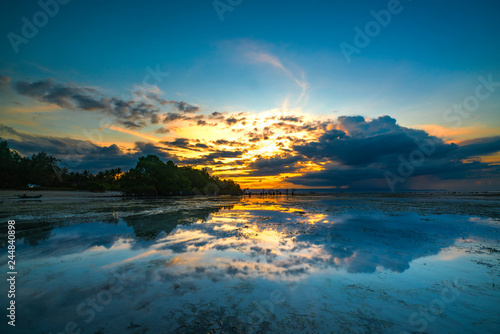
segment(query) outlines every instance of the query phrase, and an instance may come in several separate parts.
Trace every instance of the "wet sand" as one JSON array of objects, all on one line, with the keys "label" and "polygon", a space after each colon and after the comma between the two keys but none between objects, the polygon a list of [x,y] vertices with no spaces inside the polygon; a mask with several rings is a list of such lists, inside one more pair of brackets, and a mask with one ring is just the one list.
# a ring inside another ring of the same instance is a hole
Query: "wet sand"
[{"label": "wet sand", "polygon": [[[18,228],[18,333],[59,333],[70,322],[86,333],[366,333],[408,333],[417,332],[440,333],[496,333],[500,327],[500,222],[498,197],[448,194],[431,197],[427,194],[340,194],[335,196],[212,197],[140,199],[114,197],[94,199],[80,195],[70,198],[52,194],[36,202],[11,200],[0,207],[0,222],[15,217]],[[1,270],[6,271],[6,259],[2,259]]]},{"label": "wet sand", "polygon": [[31,196],[34,195],[42,195],[42,199],[67,199],[90,198],[113,197],[122,196],[122,192],[116,191],[95,192],[87,191],[78,191],[56,190],[0,190],[0,200],[4,199],[17,199],[17,195],[21,195],[26,194]]}]

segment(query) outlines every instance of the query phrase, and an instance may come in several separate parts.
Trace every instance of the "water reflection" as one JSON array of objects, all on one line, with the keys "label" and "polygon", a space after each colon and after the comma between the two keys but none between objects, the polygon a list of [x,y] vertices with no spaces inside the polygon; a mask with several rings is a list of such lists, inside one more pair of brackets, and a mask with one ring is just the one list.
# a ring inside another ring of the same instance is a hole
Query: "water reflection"
[{"label": "water reflection", "polygon": [[[424,218],[416,214],[394,215],[355,213],[332,216],[316,213],[308,213],[299,208],[259,199],[234,204],[185,210],[167,210],[159,213],[151,210],[130,215],[114,212],[111,219],[101,223],[97,222],[52,228],[49,224],[28,230],[20,230],[18,236],[27,246],[42,248],[33,255],[37,257],[81,253],[101,247],[111,251],[117,248],[145,252],[141,260],[158,253],[149,251],[167,251],[162,254],[174,254],[207,274],[219,277],[225,273],[231,276],[275,277],[300,277],[317,270],[330,267],[350,273],[373,273],[379,270],[389,270],[400,273],[410,268],[410,263],[416,259],[434,254],[454,244],[457,239],[466,238],[471,232],[471,225],[458,222],[454,216],[434,217],[428,216]],[[178,271],[179,267],[170,270]]]},{"label": "water reflection", "polygon": [[[211,214],[220,211],[223,207],[217,207],[213,208],[204,208],[187,211],[180,210],[176,211],[150,215],[146,216],[140,215],[130,216],[122,220],[129,226],[133,228],[136,239],[149,240],[154,240],[162,233],[170,234],[179,224],[190,224],[196,222],[206,222],[209,218]],[[232,208],[229,205],[227,209]]]},{"label": "water reflection", "polygon": [[[303,314],[307,317],[317,317],[323,311],[325,318],[336,304],[352,300],[352,285],[357,287],[365,280],[375,280],[381,274],[401,277],[421,259],[431,262],[456,261],[471,255],[459,244],[500,239],[498,223],[490,219],[464,216],[352,212],[334,215],[307,209],[293,201],[254,198],[247,200],[230,199],[212,202],[158,202],[101,208],[101,220],[79,224],[78,220],[67,226],[45,226],[21,232],[25,245],[19,245],[18,256],[23,259],[18,269],[23,287],[19,298],[27,301],[22,311],[25,316],[40,320],[41,328],[61,331],[60,319],[73,319],[84,328],[87,324],[76,310],[80,302],[106,288],[116,273],[126,273],[131,282],[125,288],[90,326],[90,331],[98,331],[100,326],[126,329],[132,323],[148,326],[152,332],[173,331],[183,328],[180,332],[190,332],[182,323],[194,323],[199,314],[186,314],[186,305],[211,305],[211,312],[219,307],[229,314],[224,319],[241,332],[249,332],[247,315],[252,312],[254,300],[266,300],[273,289],[280,289],[287,301],[281,312],[275,305],[275,324],[287,331],[286,323],[295,323],[290,314]],[[273,332],[277,329],[268,320],[259,324],[259,330]],[[394,281],[401,286],[411,285],[406,275],[403,281]],[[335,300],[331,297],[334,291],[344,297]],[[323,304],[321,311],[316,308],[320,300]],[[363,303],[363,299],[355,299],[355,303]],[[51,314],[57,310],[58,318]]]}]

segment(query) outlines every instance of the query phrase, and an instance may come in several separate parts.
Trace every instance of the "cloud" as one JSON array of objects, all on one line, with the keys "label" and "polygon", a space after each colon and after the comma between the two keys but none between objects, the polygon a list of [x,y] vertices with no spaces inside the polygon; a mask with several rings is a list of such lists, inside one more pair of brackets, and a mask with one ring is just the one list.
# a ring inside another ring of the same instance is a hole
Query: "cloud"
[{"label": "cloud", "polygon": [[208,124],[203,120],[205,117],[205,115],[198,115],[192,116],[175,112],[168,112],[170,113],[166,113],[164,118],[162,122],[165,123],[171,123],[177,121],[183,120],[190,121],[196,121],[197,125],[201,125],[202,126]]},{"label": "cloud", "polygon": [[183,120],[187,118],[183,115],[179,113],[173,113],[171,112],[166,114],[163,120],[163,123],[168,123],[173,122],[179,120]]},{"label": "cloud", "polygon": [[8,142],[8,146],[26,156],[38,153],[42,150],[54,156],[61,161],[60,165],[68,167],[71,170],[87,170],[94,172],[101,170],[119,167],[123,169],[128,169],[134,167],[139,157],[144,155],[153,154],[158,156],[164,161],[173,160],[174,162],[180,160],[170,153],[164,148],[149,143],[137,142],[132,150],[124,150],[119,148],[115,143],[108,146],[100,146],[89,141],[60,137],[33,135],[17,131],[11,127],[0,124],[0,137],[9,137]]},{"label": "cloud", "polygon": [[160,128],[156,130],[155,129],[155,133],[159,134],[163,134],[170,133],[170,130],[167,128]]},{"label": "cloud", "polygon": [[192,165],[207,164],[223,164],[222,160],[229,158],[229,159],[240,158],[247,151],[243,150],[231,150],[233,151],[225,150],[216,150],[215,152],[205,155],[198,158],[190,158],[180,160],[184,164]]},{"label": "cloud", "polygon": [[269,158],[263,158],[259,157],[256,161],[250,163],[246,166],[251,170],[248,173],[249,176],[265,176],[278,175],[282,173],[288,173],[295,172],[300,168],[294,164],[302,159],[299,155],[293,156],[288,156],[284,155],[282,156],[276,156]]},{"label": "cloud", "polygon": [[190,148],[191,145],[189,139],[185,138],[178,138],[173,141],[169,142],[163,142],[163,144],[164,144],[171,147],[187,149]]},{"label": "cloud", "polygon": [[245,144],[244,142],[232,141],[227,140],[223,139],[217,139],[219,140],[212,141],[212,143],[218,146],[220,145],[231,146],[244,146]]},{"label": "cloud", "polygon": [[254,61],[263,63],[271,65],[276,68],[280,70],[286,75],[290,77],[301,89],[301,93],[297,100],[299,103],[305,96],[306,98],[309,87],[308,83],[305,81],[303,71],[300,76],[303,78],[300,78],[295,74],[288,68],[284,66],[282,62],[275,56],[269,53],[259,50],[255,46],[253,47],[257,49],[254,51],[247,52],[247,56]]},{"label": "cloud", "polygon": [[159,95],[161,92],[159,88],[155,86],[153,86],[150,91],[146,90],[146,88],[142,87],[138,90],[131,93],[138,98],[150,103],[154,103],[155,102],[161,105],[165,105],[169,103],[170,102],[166,100],[159,97]]},{"label": "cloud", "polygon": [[242,117],[238,118],[232,116],[232,117],[227,118],[225,119],[225,123],[230,126],[234,125],[238,123],[241,123],[242,125],[246,125],[246,117]]},{"label": "cloud", "polygon": [[303,117],[293,116],[282,116],[278,119],[282,121],[295,122],[301,122]]},{"label": "cloud", "polygon": [[[409,161],[411,154],[421,154],[424,158],[415,166],[410,166],[412,170],[410,177],[424,177],[428,184],[432,184],[431,179],[446,180],[464,180],[476,178],[498,178],[500,166],[479,162],[477,157],[496,153],[500,151],[500,137],[485,138],[464,142],[460,145],[444,143],[442,139],[430,135],[424,131],[399,126],[395,119],[388,116],[384,116],[368,121],[361,116],[351,117],[343,116],[331,124],[331,129],[323,132],[316,140],[294,145],[293,150],[305,160],[309,159],[313,161],[326,163],[325,170],[307,173],[302,176],[288,179],[294,183],[307,186],[344,186],[372,188],[388,188],[384,173],[388,171],[400,176],[401,165],[403,160]],[[425,145],[432,145],[432,153],[423,155]]]},{"label": "cloud", "polygon": [[368,122],[362,117],[339,117],[335,128],[324,132],[316,141],[294,146],[295,151],[308,158],[325,159],[340,163],[342,165],[365,165],[370,163],[383,162],[403,154],[407,155],[419,147],[418,145],[428,139],[433,140],[440,149],[452,149],[452,147],[443,143],[440,139],[430,136],[423,131],[401,127],[396,124],[396,120],[388,116],[383,116]]},{"label": "cloud", "polygon": [[176,109],[185,113],[194,113],[199,111],[199,107],[192,105],[189,104],[183,101],[178,102],[176,101],[172,101],[169,103],[174,103]]},{"label": "cloud", "polygon": [[129,128],[140,128],[145,127],[149,121],[154,124],[158,122],[158,113],[161,111],[152,104],[130,100],[128,101],[116,97],[110,98],[105,97],[93,88],[81,87],[71,83],[64,84],[60,83],[56,83],[52,78],[35,82],[20,81],[14,83],[14,88],[19,94],[30,97],[38,101],[57,105],[63,108],[74,110],[87,111],[99,111],[116,118],[120,123]]},{"label": "cloud", "polygon": [[98,92],[92,88],[79,87],[73,84],[56,84],[52,78],[35,82],[20,81],[14,83],[14,88],[19,94],[31,97],[39,101],[55,104],[63,108],[76,109],[77,107],[86,110],[93,110],[95,106],[99,105],[102,109],[107,106],[107,102],[95,100],[96,99],[90,97]]},{"label": "cloud", "polygon": [[7,76],[1,75],[0,76],[0,88],[5,87],[7,87],[11,81],[11,78]]},{"label": "cloud", "polygon": [[224,120],[224,115],[221,113],[216,111],[214,112],[209,115],[209,119]]},{"label": "cloud", "polygon": [[[192,118],[182,115],[195,113],[199,111],[199,107],[195,106],[183,101],[166,101],[158,96],[161,92],[158,88],[153,91],[136,91],[131,94],[132,100],[116,97],[110,98],[103,96],[98,90],[86,87],[82,87],[72,83],[56,83],[53,79],[49,78],[44,80],[32,82],[24,81],[18,81],[13,84],[14,89],[18,94],[30,97],[38,101],[46,103],[54,104],[62,108],[83,111],[98,111],[115,118],[123,125],[128,128],[142,128],[149,124],[158,124],[161,120],[160,108],[155,105],[163,106],[167,104],[173,104],[175,109],[183,114],[169,112],[163,119],[164,123],[170,122],[181,119],[191,119],[200,120],[205,116],[199,115]],[[0,78],[0,87],[9,83],[10,78],[2,76]]]}]

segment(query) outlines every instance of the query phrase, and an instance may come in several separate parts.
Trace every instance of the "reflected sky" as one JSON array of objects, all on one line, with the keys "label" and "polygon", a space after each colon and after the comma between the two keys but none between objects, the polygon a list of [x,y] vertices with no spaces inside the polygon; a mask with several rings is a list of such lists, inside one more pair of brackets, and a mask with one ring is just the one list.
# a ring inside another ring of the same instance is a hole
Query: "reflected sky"
[{"label": "reflected sky", "polygon": [[[354,332],[367,326],[390,332],[415,331],[419,328],[407,321],[417,305],[428,305],[439,284],[458,278],[470,285],[484,286],[498,280],[500,223],[494,218],[461,215],[350,210],[342,213],[310,205],[321,201],[255,198],[217,200],[202,199],[184,204],[173,201],[115,203],[101,207],[101,220],[79,223],[77,216],[55,222],[20,231],[17,251],[19,292],[17,299],[22,307],[18,316],[27,318],[20,327],[29,332],[44,330],[59,332],[70,319],[87,332],[121,332],[117,328],[134,332],[198,332],[201,312],[221,318],[240,332],[273,332],[277,330],[306,332],[312,328],[322,333],[332,326],[340,329],[346,326]],[[88,300],[101,292],[112,299],[108,304],[89,310]],[[483,304],[500,302],[499,293],[494,289],[476,301]],[[493,314],[479,328],[488,330],[496,326],[500,314],[492,308]],[[460,328],[460,312],[469,312],[461,306],[458,313],[448,312],[448,317]],[[378,310],[385,302],[387,310],[400,304],[408,309],[386,313]],[[448,326],[447,322],[432,321],[432,329]],[[122,289],[119,293],[111,293],[118,280]],[[190,313],[188,305],[196,305],[198,311]],[[338,314],[333,319],[331,312],[341,306]],[[281,300],[271,300],[277,290]],[[335,209],[335,202],[326,202],[326,206]],[[2,270],[7,268],[2,258]],[[212,314],[218,308],[224,311]]]}]

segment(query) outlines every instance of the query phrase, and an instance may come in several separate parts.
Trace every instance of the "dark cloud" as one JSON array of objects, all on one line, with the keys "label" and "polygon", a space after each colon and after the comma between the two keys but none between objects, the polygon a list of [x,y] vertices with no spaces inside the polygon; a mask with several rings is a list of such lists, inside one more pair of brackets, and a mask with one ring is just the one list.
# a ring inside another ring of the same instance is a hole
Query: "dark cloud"
[{"label": "dark cloud", "polygon": [[457,145],[444,143],[441,139],[431,136],[424,131],[403,127],[397,124],[395,119],[385,116],[369,121],[359,117],[341,117],[333,124],[333,129],[324,132],[316,141],[293,145],[295,153],[301,155],[305,160],[330,162],[325,170],[288,179],[297,184],[309,186],[346,186],[364,188],[388,188],[386,171],[392,173],[391,175],[399,178],[398,186],[403,187],[407,178],[424,177],[432,185],[431,179],[446,180],[462,180],[478,178],[498,178],[500,166],[476,161],[465,161],[500,151],[500,137],[478,139]]},{"label": "dark cloud", "polygon": [[184,116],[178,113],[167,113],[164,118],[163,123],[167,123],[172,122],[178,120],[184,119]]},{"label": "dark cloud", "polygon": [[247,151],[241,150],[236,150],[230,151],[222,150],[218,150],[214,152],[203,156],[198,158],[193,158],[183,159],[180,161],[184,164],[192,165],[205,164],[223,164],[222,159],[229,158],[239,158]]},{"label": "dark cloud", "polygon": [[[303,121],[297,117],[293,117],[289,116],[290,117],[281,117],[280,119],[281,121],[273,123],[272,126],[274,128],[278,128],[287,134],[293,134],[304,131],[309,132],[314,132],[320,130],[324,130],[327,123],[318,121],[303,123]],[[302,124],[297,124],[292,122],[299,122]],[[282,119],[286,119],[288,122],[283,121]]]},{"label": "dark cloud", "polygon": [[[73,110],[90,111],[99,111],[116,118],[123,126],[130,128],[141,128],[149,124],[157,124],[161,121],[160,114],[160,110],[154,103],[161,105],[173,104],[176,110],[182,113],[169,113],[164,117],[163,122],[165,123],[181,119],[188,119],[200,120],[205,116],[201,115],[191,118],[183,115],[198,112],[200,108],[182,101],[167,101],[161,98],[155,93],[137,91],[131,94],[139,99],[137,100],[126,100],[116,97],[110,98],[103,96],[98,90],[91,88],[78,86],[72,83],[56,83],[52,78],[34,82],[23,81],[15,82],[13,86],[16,92],[22,95],[30,97],[38,101],[57,105],[61,107]],[[8,84],[10,78],[1,76],[0,79],[0,87],[3,83]]]},{"label": "dark cloud", "polygon": [[143,102],[127,101],[117,98],[112,98],[107,109],[101,109],[106,113],[115,117],[128,127],[142,127],[147,125],[147,120],[153,124],[157,124],[159,120],[158,117],[160,110],[153,105]]},{"label": "dark cloud", "polygon": [[163,134],[170,133],[170,130],[167,128],[160,128],[156,130],[155,129],[155,133],[159,134]]},{"label": "dark cloud", "polygon": [[244,143],[243,143],[235,141],[231,141],[223,139],[221,139],[211,142],[216,145],[234,146],[243,146],[246,144]]},{"label": "dark cloud", "polygon": [[223,114],[219,112],[216,111],[209,115],[209,119],[218,120],[222,121],[225,118]]},{"label": "dark cloud", "polygon": [[159,115],[158,114],[154,114],[153,116],[152,114],[151,120],[151,124],[156,124],[160,123],[161,119]]},{"label": "dark cloud", "polygon": [[11,138],[7,140],[10,147],[25,156],[29,156],[37,153],[43,150],[49,154],[53,155],[61,161],[59,165],[67,167],[71,170],[87,170],[94,172],[101,170],[119,167],[123,169],[128,169],[134,167],[139,157],[144,155],[153,154],[158,156],[164,161],[172,160],[178,162],[178,158],[171,154],[165,149],[148,143],[136,142],[133,150],[127,151],[121,149],[115,144],[107,146],[100,146],[95,144],[90,141],[59,137],[33,135],[20,132],[8,126],[0,125],[0,136]]},{"label": "dark cloud", "polygon": [[196,148],[207,149],[209,148],[209,146],[203,143],[198,143],[194,145]]},{"label": "dark cloud", "polygon": [[481,156],[485,156],[493,154],[500,151],[500,136],[496,136],[494,137],[484,138],[465,141],[460,144],[460,146],[454,146],[456,149],[450,153],[450,157],[452,157],[457,160],[462,159],[467,159],[476,157]]},{"label": "dark cloud", "polygon": [[186,138],[178,138],[173,141],[163,142],[161,143],[171,148],[178,149],[182,149],[196,151],[205,151],[210,148],[209,147],[209,146],[197,139],[193,140],[190,140]]},{"label": "dark cloud", "polygon": [[278,119],[282,121],[295,122],[301,122],[302,118],[303,117],[291,116],[282,116]]},{"label": "dark cloud", "polygon": [[173,112],[168,112],[170,113],[166,113],[164,119],[163,118],[163,123],[167,123],[174,122],[179,120],[196,121],[198,125],[204,125],[207,123],[202,119],[206,117],[203,115],[189,116],[189,115]]},{"label": "dark cloud", "polygon": [[429,136],[426,132],[402,127],[396,124],[396,120],[388,116],[384,116],[366,123],[364,117],[339,117],[337,128],[324,132],[316,141],[294,146],[295,151],[308,158],[321,159],[325,158],[343,165],[365,165],[371,163],[382,162],[402,154],[410,154],[413,150],[418,149],[420,143],[430,140],[436,143],[440,150],[454,149],[450,145],[446,145],[438,138]]},{"label": "dark cloud", "polygon": [[246,152],[242,150],[230,151],[221,150],[210,154],[206,156],[204,157],[206,157],[210,160],[225,158],[235,158],[239,157]]},{"label": "dark cloud", "polygon": [[171,101],[171,103],[174,103],[176,109],[185,113],[194,113],[199,111],[199,107],[189,104],[183,101]]},{"label": "dark cloud", "polygon": [[189,148],[190,144],[189,139],[185,138],[178,138],[173,141],[169,142],[163,142],[163,144],[164,144],[171,147],[180,148]]},{"label": "dark cloud", "polygon": [[264,176],[277,175],[283,173],[289,173],[297,171],[299,167],[294,165],[303,158],[297,155],[295,156],[277,156],[269,158],[263,158],[259,157],[256,161],[249,163],[247,166],[250,170],[247,175],[254,176]]},{"label": "dark cloud", "polygon": [[98,91],[92,88],[82,87],[76,85],[72,83],[65,84],[57,83],[52,79],[40,80],[42,81],[33,82],[21,81],[14,83],[14,88],[19,94],[30,97],[38,101],[54,104],[67,109],[86,111],[100,111],[108,115],[115,117],[120,123],[129,128],[138,128],[146,126],[148,121],[154,124],[158,122],[158,114],[160,110],[153,105],[148,103],[130,100],[126,101],[116,97],[112,98],[103,97]]},{"label": "dark cloud", "polygon": [[228,118],[225,120],[226,124],[231,125],[233,125],[237,123],[238,121],[239,120],[234,117],[229,117],[231,118]]}]

